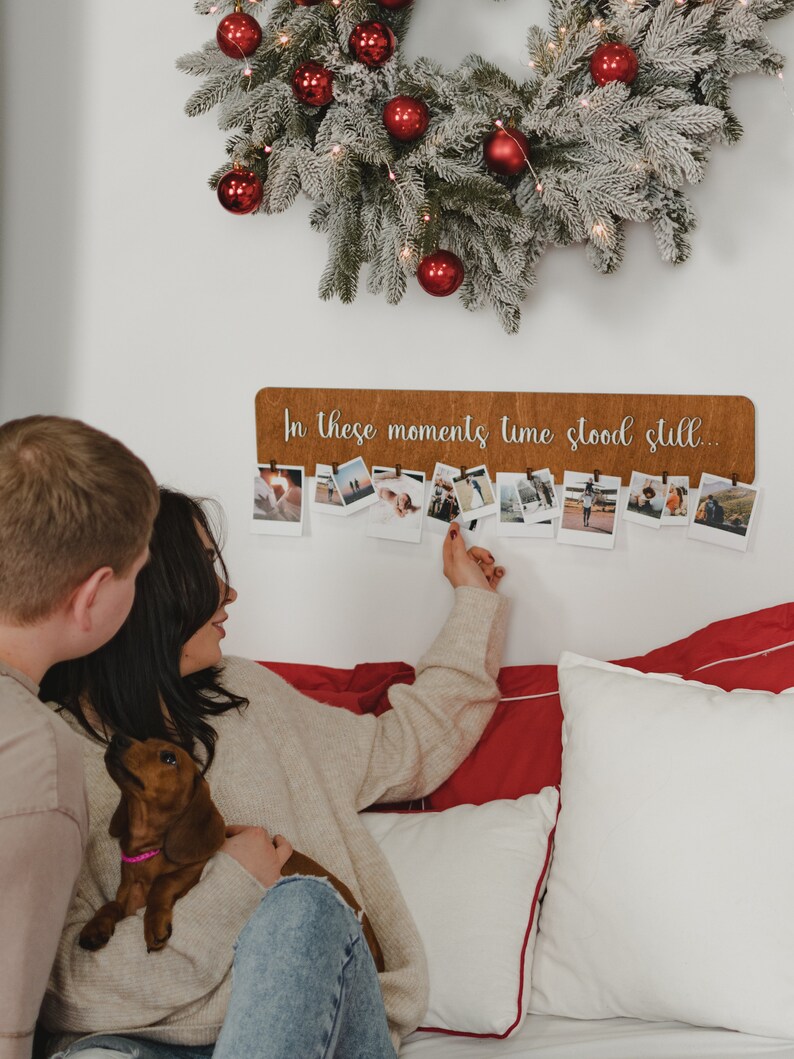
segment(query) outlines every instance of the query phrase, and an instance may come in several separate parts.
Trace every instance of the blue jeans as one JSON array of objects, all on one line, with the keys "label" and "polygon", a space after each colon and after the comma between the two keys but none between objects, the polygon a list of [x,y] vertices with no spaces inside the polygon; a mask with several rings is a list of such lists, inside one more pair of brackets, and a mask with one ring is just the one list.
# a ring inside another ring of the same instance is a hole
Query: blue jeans
[{"label": "blue jeans", "polygon": [[214,1046],[169,1045],[142,1038],[99,1035],[81,1041],[51,1059],[67,1059],[89,1049],[106,1049],[141,1059],[336,1059],[395,1059],[375,965],[356,916],[325,879],[286,877],[269,890],[239,935],[235,948],[230,1001],[220,1035]]}]

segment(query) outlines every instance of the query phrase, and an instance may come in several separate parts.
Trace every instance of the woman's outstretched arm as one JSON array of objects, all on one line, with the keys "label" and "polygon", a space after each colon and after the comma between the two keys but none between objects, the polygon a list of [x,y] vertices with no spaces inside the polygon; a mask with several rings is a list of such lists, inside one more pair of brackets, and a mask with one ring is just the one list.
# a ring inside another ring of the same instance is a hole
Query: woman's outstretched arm
[{"label": "woman's outstretched arm", "polygon": [[[301,739],[319,768],[326,772],[333,785],[346,784],[359,810],[378,802],[402,801],[423,796],[437,788],[471,752],[492,715],[500,697],[497,682],[505,631],[507,604],[494,591],[504,571],[496,566],[490,553],[480,548],[467,553],[457,525],[453,523],[444,545],[444,573],[455,589],[454,607],[439,636],[417,665],[415,684],[393,686],[388,693],[393,709],[378,717],[371,715],[359,716],[342,709],[334,709],[311,700],[260,667],[251,666],[245,677],[267,684],[268,691],[300,729]],[[257,695],[253,687],[244,691],[254,699]]]}]

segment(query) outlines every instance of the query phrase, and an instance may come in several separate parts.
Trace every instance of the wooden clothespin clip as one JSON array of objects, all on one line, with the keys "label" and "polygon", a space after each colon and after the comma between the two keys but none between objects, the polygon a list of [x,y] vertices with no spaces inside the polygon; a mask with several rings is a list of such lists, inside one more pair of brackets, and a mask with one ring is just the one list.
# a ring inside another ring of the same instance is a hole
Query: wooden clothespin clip
[{"label": "wooden clothespin clip", "polygon": [[600,480],[600,471],[601,470],[597,469],[594,472],[594,480],[597,484]]},{"label": "wooden clothespin clip", "polygon": [[738,473],[734,471],[731,476],[732,485],[734,488],[737,486],[738,480]]},{"label": "wooden clothespin clip", "polygon": [[531,480],[533,472],[533,470],[531,467],[527,467],[526,472],[526,476],[528,480]]},{"label": "wooden clothespin clip", "polygon": [[663,470],[662,475],[662,481],[664,485],[668,485],[668,472]]},{"label": "wooden clothespin clip", "polygon": [[467,468],[463,464],[460,468],[460,477],[463,478],[465,477],[467,472]]},{"label": "wooden clothespin clip", "polygon": [[334,475],[338,474],[339,468],[339,466],[337,462],[332,462],[332,472]]},{"label": "wooden clothespin clip", "polygon": [[277,470],[277,464],[275,460],[271,459],[270,462],[270,468],[271,472],[275,473]]},{"label": "wooden clothespin clip", "polygon": [[402,467],[400,463],[395,464],[395,475],[397,478],[401,477],[402,473]]}]

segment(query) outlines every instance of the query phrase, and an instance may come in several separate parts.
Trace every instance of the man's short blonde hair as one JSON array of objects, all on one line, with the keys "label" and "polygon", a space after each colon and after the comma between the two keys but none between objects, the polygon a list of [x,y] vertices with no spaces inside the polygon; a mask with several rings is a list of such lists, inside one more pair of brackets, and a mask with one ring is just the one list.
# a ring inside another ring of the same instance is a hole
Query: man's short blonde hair
[{"label": "man's short blonde hair", "polygon": [[116,439],[77,420],[48,416],[33,416],[0,425],[0,617],[15,624],[30,625],[48,616],[75,588],[100,567],[109,566],[117,576],[126,574],[148,543],[159,504],[158,488],[146,465]]}]

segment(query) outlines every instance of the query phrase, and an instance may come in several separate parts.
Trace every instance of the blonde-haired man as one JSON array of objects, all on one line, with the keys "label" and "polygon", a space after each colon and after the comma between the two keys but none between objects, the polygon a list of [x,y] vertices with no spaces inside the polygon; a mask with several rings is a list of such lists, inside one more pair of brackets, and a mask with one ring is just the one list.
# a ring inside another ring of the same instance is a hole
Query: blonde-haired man
[{"label": "blonde-haired man", "polygon": [[0,896],[0,944],[4,971],[0,976],[0,1059],[29,1059],[34,1026],[79,869],[88,830],[80,741],[38,698],[38,683],[53,663],[91,653],[117,633],[133,602],[136,575],[147,560],[149,539],[159,503],[158,489],[146,466],[117,440],[74,420],[37,416],[0,425]]}]

